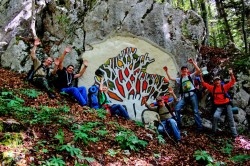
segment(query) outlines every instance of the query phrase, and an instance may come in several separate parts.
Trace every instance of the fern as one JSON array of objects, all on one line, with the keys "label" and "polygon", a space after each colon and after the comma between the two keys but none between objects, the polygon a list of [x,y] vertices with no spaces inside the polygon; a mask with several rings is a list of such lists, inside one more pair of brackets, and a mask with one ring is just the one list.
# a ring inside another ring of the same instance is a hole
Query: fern
[{"label": "fern", "polygon": [[60,149],[61,151],[65,150],[70,153],[70,154],[73,158],[75,156],[80,159],[84,159],[82,155],[82,151],[78,148],[76,148],[73,146],[69,144],[65,145],[62,145]]}]

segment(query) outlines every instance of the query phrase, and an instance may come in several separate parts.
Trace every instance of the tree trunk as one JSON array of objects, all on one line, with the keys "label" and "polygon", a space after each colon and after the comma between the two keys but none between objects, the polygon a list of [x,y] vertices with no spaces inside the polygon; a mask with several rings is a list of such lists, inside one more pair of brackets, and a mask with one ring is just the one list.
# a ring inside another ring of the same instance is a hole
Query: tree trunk
[{"label": "tree trunk", "polygon": [[209,36],[208,21],[207,12],[206,7],[205,0],[200,0],[201,15],[204,21],[206,29],[206,34],[204,42],[204,45],[208,45],[209,41]]},{"label": "tree trunk", "polygon": [[245,13],[245,7],[244,0],[241,0],[242,4],[242,28],[243,36],[244,44],[245,52],[247,55],[248,51],[247,36],[245,28],[245,15],[246,11]]},{"label": "tree trunk", "polygon": [[33,38],[37,38],[36,29],[35,30],[36,18],[36,9],[35,4],[36,6],[35,1],[36,0],[32,0],[32,18],[30,27],[33,37]]},{"label": "tree trunk", "polygon": [[224,30],[228,39],[228,41],[230,41],[234,43],[234,41],[230,28],[227,18],[227,15],[224,9],[223,0],[215,0],[216,4],[217,12],[218,10],[218,15],[219,19],[223,20],[224,22],[225,28]]}]

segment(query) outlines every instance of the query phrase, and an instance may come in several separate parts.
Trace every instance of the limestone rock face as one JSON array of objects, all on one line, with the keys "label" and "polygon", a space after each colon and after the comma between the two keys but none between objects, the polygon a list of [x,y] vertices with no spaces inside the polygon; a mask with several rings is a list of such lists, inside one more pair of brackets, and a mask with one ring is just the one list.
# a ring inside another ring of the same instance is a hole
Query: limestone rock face
[{"label": "limestone rock face", "polygon": [[[176,77],[180,67],[187,63],[187,58],[195,58],[198,46],[201,44],[205,35],[205,28],[202,18],[193,11],[184,11],[174,8],[168,3],[158,3],[153,0],[142,1],[134,0],[114,0],[89,2],[92,4],[84,4],[85,1],[79,0],[74,1],[70,0],[59,1],[51,0],[42,0],[36,1],[35,7],[36,11],[35,17],[32,17],[32,0],[21,0],[17,2],[13,0],[4,0],[0,2],[0,12],[6,14],[0,16],[0,37],[1,65],[20,72],[29,70],[32,63],[29,57],[30,50],[33,46],[33,37],[31,31],[32,20],[36,19],[36,34],[41,40],[41,44],[37,50],[37,57],[42,60],[46,56],[56,57],[60,56],[66,46],[71,45],[73,50],[66,56],[64,64],[66,66],[70,64],[76,65],[76,73],[82,66],[82,60],[86,58],[89,62],[87,71],[79,80],[78,85],[88,87],[99,80],[95,77],[95,70],[101,66],[110,72],[105,75],[106,81],[113,85],[110,97],[113,103],[123,104],[127,107],[131,118],[140,120],[142,111],[146,108],[141,104],[141,99],[144,95],[149,97],[148,102],[153,102],[156,96],[167,94],[168,80],[164,80],[165,73],[162,67],[168,65],[170,75]],[[133,53],[129,54],[125,50],[132,50]],[[152,90],[147,90],[150,85]],[[133,50],[138,50],[135,54]],[[115,79],[119,76],[119,80]]]},{"label": "limestone rock face", "polygon": [[[102,1],[98,1],[94,4],[92,9],[88,11],[86,5],[81,1],[71,1],[67,0],[62,2],[50,0],[39,0],[36,5],[41,10],[37,10],[36,21],[36,28],[38,36],[42,39],[42,46],[46,48],[45,53],[50,56],[55,57],[60,55],[66,45],[73,45],[73,50],[71,53],[71,58],[66,59],[66,63],[75,65],[79,56],[86,50],[90,50],[93,43],[99,43],[104,41],[111,36],[121,35],[125,36],[132,35],[136,38],[139,38],[149,42],[166,52],[171,53],[175,58],[176,63],[178,67],[186,63],[187,57],[195,57],[196,53],[196,47],[203,41],[205,30],[202,18],[192,11],[185,12],[181,10],[175,9],[168,3],[164,4],[157,3],[152,0],[146,1],[139,1],[135,0],[127,1],[118,0]],[[31,38],[30,31],[30,27],[32,12],[32,0],[22,0],[18,1],[10,0],[4,0],[0,2],[0,11],[5,14],[0,16],[0,51],[2,52],[1,59],[1,64],[17,71],[27,71],[29,67],[24,67],[25,64],[20,65],[20,59],[24,59],[30,50],[23,47],[29,48],[30,43],[25,42],[26,46],[20,45],[18,36]]]}]

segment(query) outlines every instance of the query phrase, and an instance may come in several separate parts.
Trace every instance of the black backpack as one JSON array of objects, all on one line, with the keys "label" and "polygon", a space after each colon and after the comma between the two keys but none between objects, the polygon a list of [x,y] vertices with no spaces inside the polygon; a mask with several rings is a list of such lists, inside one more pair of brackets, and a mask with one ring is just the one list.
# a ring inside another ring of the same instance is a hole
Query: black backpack
[{"label": "black backpack", "polygon": [[[165,106],[168,110],[169,112],[167,113],[170,113],[174,118],[174,115],[172,110],[170,106],[165,102],[164,101]],[[164,114],[159,114],[159,106],[157,106],[157,112],[159,115],[163,115]],[[166,114],[166,113],[165,112],[165,114]]]},{"label": "black backpack", "polygon": [[[28,72],[26,77],[25,78],[26,81],[31,82],[33,81],[33,77],[36,72],[42,67],[43,67],[43,63],[41,63],[41,64],[35,71],[34,66],[35,65],[32,65],[30,70]],[[49,68],[46,69],[46,73],[48,76],[49,70]]]}]

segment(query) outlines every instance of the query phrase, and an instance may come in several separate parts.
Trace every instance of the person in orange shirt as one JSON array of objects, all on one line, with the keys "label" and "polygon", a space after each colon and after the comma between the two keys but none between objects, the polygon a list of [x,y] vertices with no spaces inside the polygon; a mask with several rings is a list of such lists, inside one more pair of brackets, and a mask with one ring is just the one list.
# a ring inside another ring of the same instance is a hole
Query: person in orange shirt
[{"label": "person in orange shirt", "polygon": [[216,109],[214,114],[213,117],[212,129],[214,133],[216,133],[218,126],[218,121],[224,109],[226,109],[230,127],[230,128],[234,138],[238,136],[232,110],[232,106],[230,102],[230,99],[226,97],[226,94],[229,89],[233,86],[236,81],[234,75],[233,76],[233,71],[230,67],[228,71],[231,78],[231,80],[226,84],[223,85],[222,86],[220,77],[216,76],[213,80],[214,85],[211,85],[205,82],[204,81],[201,73],[201,82],[203,87],[207,88],[210,93],[212,93],[215,107]]}]

